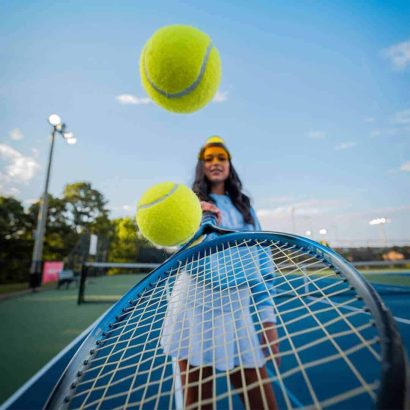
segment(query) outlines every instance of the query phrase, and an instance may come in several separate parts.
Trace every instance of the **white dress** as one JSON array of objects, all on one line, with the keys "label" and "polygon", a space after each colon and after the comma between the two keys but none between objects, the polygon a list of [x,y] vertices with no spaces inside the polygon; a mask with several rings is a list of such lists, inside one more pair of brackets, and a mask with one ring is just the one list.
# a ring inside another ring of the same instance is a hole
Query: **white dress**
[{"label": "white dress", "polygon": [[[232,263],[223,265],[222,261],[238,260],[238,255],[242,250],[225,251],[215,256],[209,256],[189,268],[178,273],[172,290],[168,296],[168,306],[162,330],[161,343],[164,353],[178,360],[187,359],[192,366],[211,366],[219,370],[229,370],[239,366],[246,368],[262,367],[266,362],[253,319],[257,315],[260,322],[276,322],[273,306],[273,283],[266,286],[259,269],[239,267]],[[227,226],[226,212],[237,212],[234,216],[238,221],[242,217],[242,228],[246,228],[242,216],[232,204],[227,196],[216,196],[216,204],[222,211],[222,225]]]}]

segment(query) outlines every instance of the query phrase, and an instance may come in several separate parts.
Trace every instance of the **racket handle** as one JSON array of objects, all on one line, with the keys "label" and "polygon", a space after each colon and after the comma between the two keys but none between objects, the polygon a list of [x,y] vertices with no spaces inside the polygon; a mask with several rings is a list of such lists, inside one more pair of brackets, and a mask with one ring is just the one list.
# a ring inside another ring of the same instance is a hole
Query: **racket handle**
[{"label": "racket handle", "polygon": [[215,214],[211,212],[207,211],[204,211],[202,217],[202,221],[201,225],[217,225],[217,218]]}]

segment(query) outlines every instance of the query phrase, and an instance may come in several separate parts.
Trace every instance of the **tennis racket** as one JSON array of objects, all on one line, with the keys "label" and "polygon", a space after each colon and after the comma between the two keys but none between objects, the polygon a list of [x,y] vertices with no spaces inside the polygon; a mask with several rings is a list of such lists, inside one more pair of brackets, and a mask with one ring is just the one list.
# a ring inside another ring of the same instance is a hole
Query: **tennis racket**
[{"label": "tennis racket", "polygon": [[[52,392],[46,407],[50,409],[76,408],[93,409],[255,408],[252,394],[259,389],[263,407],[268,408],[267,387],[273,391],[279,408],[406,408],[409,404],[409,373],[406,354],[392,316],[370,284],[347,261],[330,249],[308,239],[289,234],[269,232],[237,232],[217,227],[213,216],[206,215],[200,229],[191,241],[134,287],[107,312],[76,353]],[[196,404],[188,405],[186,399],[188,389],[196,389],[198,397]],[[277,335],[275,341],[267,336],[273,328]],[[254,373],[253,379],[246,379],[250,369]],[[181,368],[181,360],[190,365]],[[240,383],[232,383],[234,375]]]}]

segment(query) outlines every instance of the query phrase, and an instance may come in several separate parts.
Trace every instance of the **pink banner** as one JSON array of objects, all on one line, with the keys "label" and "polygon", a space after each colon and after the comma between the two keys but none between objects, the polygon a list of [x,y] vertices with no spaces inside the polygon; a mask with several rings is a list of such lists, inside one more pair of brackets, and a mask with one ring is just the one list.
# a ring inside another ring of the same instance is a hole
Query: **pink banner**
[{"label": "pink banner", "polygon": [[58,274],[62,271],[64,266],[64,262],[58,261],[47,261],[49,262],[44,262],[42,279],[42,283],[44,284],[50,282],[54,282],[58,281]]}]

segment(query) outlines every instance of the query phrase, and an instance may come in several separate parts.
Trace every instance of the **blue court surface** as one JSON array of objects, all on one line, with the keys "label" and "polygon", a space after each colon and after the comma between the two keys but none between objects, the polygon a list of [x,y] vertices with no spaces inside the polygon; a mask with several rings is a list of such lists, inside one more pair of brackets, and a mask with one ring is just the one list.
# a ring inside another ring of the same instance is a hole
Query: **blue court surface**
[{"label": "blue court surface", "polygon": [[[310,348],[305,348],[297,354],[282,358],[280,373],[286,375],[286,387],[280,377],[275,377],[274,388],[280,408],[292,407],[301,409],[311,398],[311,393],[304,380],[309,379],[319,383],[310,387],[317,393],[317,400],[321,401],[326,400],[329,391],[335,388],[335,381],[354,391],[358,381],[351,377],[351,370],[344,360],[339,360],[323,363],[304,369],[306,376],[301,372],[295,372],[299,359],[304,363],[312,362],[317,355],[317,345]],[[8,401],[4,404],[4,408],[16,409],[21,408],[41,408],[46,401],[50,392],[50,386],[54,384],[74,353],[90,330],[90,327],[23,387]],[[398,286],[375,284],[374,286],[393,315],[407,351],[410,352],[410,306],[408,289]],[[151,367],[152,380],[161,380],[161,383],[152,383],[149,389],[136,389],[130,400],[137,402],[144,396],[156,396],[155,390],[171,390],[175,378],[172,363],[162,355],[154,364],[148,361],[146,365]],[[123,405],[122,398],[116,399],[116,391],[123,391],[136,362],[144,371],[144,361],[142,356],[136,359],[135,353],[130,349],[129,368],[117,373],[118,382],[110,380],[113,386],[109,394],[113,397],[112,401],[106,403],[107,408]],[[297,334],[301,325],[297,317],[304,314],[294,300],[288,302],[286,297],[279,297],[276,302],[280,309],[284,309],[284,319],[287,323],[287,331]],[[368,365],[374,358],[368,353],[358,352],[358,357],[355,361],[355,366],[360,372],[362,377],[370,384],[375,376],[373,367]],[[155,401],[147,403],[147,407],[169,408],[171,399],[171,407],[176,408],[181,406],[177,393],[170,396],[158,394]],[[281,351],[297,350],[297,344],[308,347],[309,341],[320,338],[321,331],[317,329],[317,334],[302,334],[292,339],[295,346],[291,346],[285,341],[281,346]],[[146,325],[140,326],[141,336],[132,341],[138,345],[142,339],[159,335],[161,325],[161,320],[153,326],[148,315]],[[337,347],[348,350],[351,345],[352,332],[346,330],[346,324],[339,321],[333,325],[332,333],[346,333],[346,337],[339,338]],[[310,309],[315,311],[322,322],[331,323],[333,313],[325,310],[321,313],[321,303],[315,303],[313,298]],[[217,393],[224,394],[228,388],[226,378],[217,374],[215,386]],[[329,342],[319,344],[321,354],[328,357],[337,352],[334,345]],[[241,408],[241,403],[238,396],[234,394],[233,398],[226,398],[225,402],[220,402],[221,407],[232,405],[236,408]],[[363,316],[351,317],[348,322],[358,328],[363,325]],[[91,371],[83,380],[83,388],[87,391],[87,376],[92,384],[95,374]],[[371,340],[374,330],[370,328],[362,332],[366,339]],[[273,363],[268,363],[267,369],[270,375],[278,374]],[[157,349],[148,339],[143,341],[146,350]],[[363,407],[368,407],[368,398],[363,394]],[[313,318],[306,318],[304,323],[308,327]],[[360,395],[353,400],[356,407],[360,401]],[[375,343],[375,354],[379,354],[378,347]],[[349,309],[354,312],[355,307],[350,304]],[[349,408],[349,401],[345,401],[344,405]],[[134,379],[134,385],[138,385],[139,381]],[[71,404],[75,409],[76,405],[75,400]],[[144,316],[139,319],[144,324]],[[98,388],[95,394],[98,400]],[[144,332],[146,327],[151,332]],[[77,395],[81,396],[80,388]],[[100,383],[107,383],[103,379]],[[336,404],[333,408],[340,408]],[[94,397],[90,397],[91,403]],[[332,408],[331,402],[328,408]]]}]

